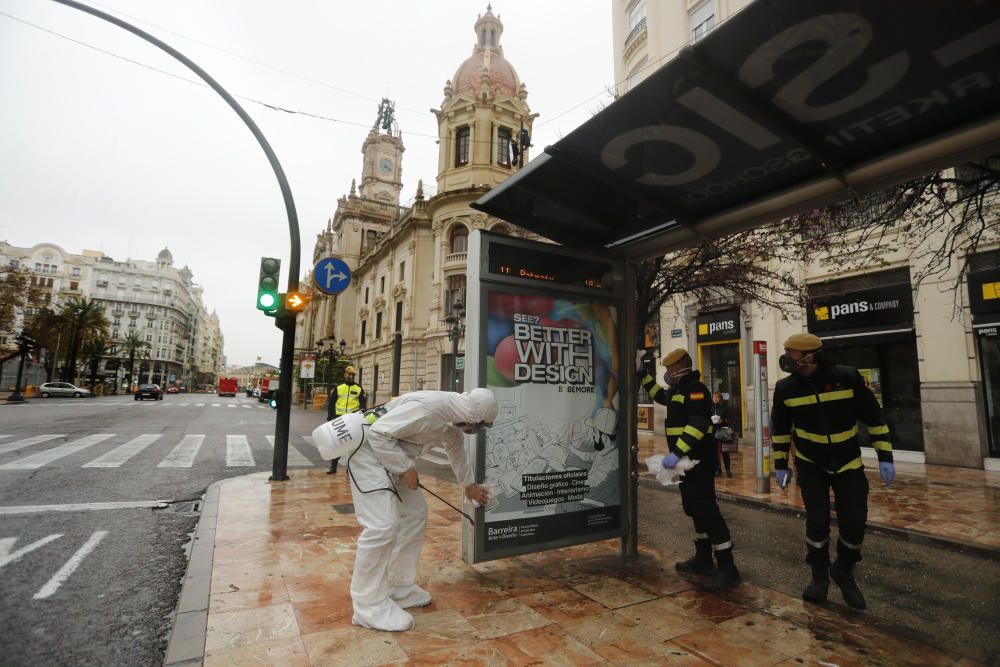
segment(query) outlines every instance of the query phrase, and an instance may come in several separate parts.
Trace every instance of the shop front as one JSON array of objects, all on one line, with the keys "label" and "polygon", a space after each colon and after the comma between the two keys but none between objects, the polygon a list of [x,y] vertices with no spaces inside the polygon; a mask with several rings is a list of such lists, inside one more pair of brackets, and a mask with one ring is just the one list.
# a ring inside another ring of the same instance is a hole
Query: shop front
[{"label": "shop front", "polygon": [[970,263],[973,269],[969,274],[967,280],[969,292],[973,326],[982,380],[983,404],[985,408],[989,458],[1000,458],[1000,266],[985,267],[977,272],[974,259]]},{"label": "shop front", "polygon": [[702,373],[702,380],[711,391],[721,393],[732,414],[738,417],[740,423],[731,425],[737,433],[742,433],[744,421],[742,389],[743,385],[743,374],[740,342],[740,312],[738,308],[731,308],[726,310],[700,313],[697,318],[698,367]]},{"label": "shop front", "polygon": [[[823,339],[827,358],[831,363],[848,365],[858,369],[883,409],[892,433],[894,450],[922,453],[924,449],[918,360],[914,327],[912,292],[908,267],[809,286],[809,305],[807,309],[808,330]],[[867,446],[867,432],[861,429],[862,445]],[[923,461],[922,454],[910,460]]]}]

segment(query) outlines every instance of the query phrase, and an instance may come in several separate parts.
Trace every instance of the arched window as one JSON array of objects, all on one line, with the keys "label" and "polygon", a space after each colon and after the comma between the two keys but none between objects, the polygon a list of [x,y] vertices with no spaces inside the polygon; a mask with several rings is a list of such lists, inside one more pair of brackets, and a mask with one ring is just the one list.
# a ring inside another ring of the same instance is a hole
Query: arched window
[{"label": "arched window", "polygon": [[455,165],[456,167],[468,164],[469,160],[471,135],[469,126],[457,127],[456,134]]},{"label": "arched window", "polygon": [[490,45],[491,47],[495,47],[495,30],[491,29],[490,34]]},{"label": "arched window", "polygon": [[458,224],[452,229],[450,243],[451,253],[467,252],[468,244],[468,230],[465,226]]},{"label": "arched window", "polygon": [[467,279],[465,274],[460,274],[447,277],[447,287],[445,295],[445,307],[444,309],[445,315],[451,314],[452,307],[457,302],[465,303]]},{"label": "arched window", "polygon": [[490,231],[497,234],[506,235],[511,235],[511,229],[506,225],[501,223],[494,226]]},{"label": "arched window", "polygon": [[497,164],[501,166],[510,167],[512,162],[512,130],[502,127],[498,129],[497,140]]},{"label": "arched window", "polygon": [[481,35],[481,39],[480,46],[485,46],[486,40],[486,31],[485,27],[482,31]]}]

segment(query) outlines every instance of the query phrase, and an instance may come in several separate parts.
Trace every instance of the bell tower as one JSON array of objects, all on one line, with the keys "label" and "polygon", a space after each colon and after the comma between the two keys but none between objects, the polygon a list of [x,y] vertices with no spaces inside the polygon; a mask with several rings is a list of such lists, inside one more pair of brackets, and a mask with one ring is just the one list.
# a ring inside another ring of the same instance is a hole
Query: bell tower
[{"label": "bell tower", "polygon": [[399,129],[394,116],[394,103],[384,97],[379,106],[377,118],[362,147],[363,165],[360,193],[362,198],[399,206],[402,179],[401,160],[404,149]]}]

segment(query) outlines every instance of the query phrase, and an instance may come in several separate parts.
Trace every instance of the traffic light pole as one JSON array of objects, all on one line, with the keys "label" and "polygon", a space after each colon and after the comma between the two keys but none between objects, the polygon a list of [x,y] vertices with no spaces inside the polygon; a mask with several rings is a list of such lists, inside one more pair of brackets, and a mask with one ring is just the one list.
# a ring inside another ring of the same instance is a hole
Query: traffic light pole
[{"label": "traffic light pole", "polygon": [[16,378],[15,389],[12,395],[8,397],[7,402],[16,403],[26,402],[24,397],[21,393],[21,386],[23,374],[24,360],[28,353],[22,350],[19,356],[19,361],[17,374]]},{"label": "traffic light pole", "polygon": [[[249,115],[233,97],[205,71],[177,50],[150,34],[133,25],[114,16],[73,0],[52,0],[58,3],[84,12],[113,24],[137,36],[169,54],[190,69],[223,98],[249,129],[266,155],[278,182],[285,205],[290,237],[290,256],[287,288],[289,294],[298,292],[300,264],[300,237],[296,210],[290,188],[280,163],[263,134]],[[287,455],[294,342],[295,319],[293,315],[288,322],[284,322],[278,327],[283,330],[282,357],[280,364],[282,379],[279,386],[279,402],[275,435],[275,444],[272,480],[287,480]]]}]

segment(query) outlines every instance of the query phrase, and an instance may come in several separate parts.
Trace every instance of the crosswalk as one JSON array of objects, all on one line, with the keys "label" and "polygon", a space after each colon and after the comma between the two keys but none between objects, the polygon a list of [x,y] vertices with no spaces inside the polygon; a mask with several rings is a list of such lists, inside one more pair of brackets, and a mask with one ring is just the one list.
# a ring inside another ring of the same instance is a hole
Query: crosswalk
[{"label": "crosswalk", "polygon": [[[216,461],[224,461],[226,467],[255,468],[259,463],[266,466],[271,464],[275,436],[249,436],[245,434],[177,434],[168,436],[161,433],[124,435],[109,433],[95,433],[67,439],[67,434],[42,434],[13,440],[11,435],[0,434],[0,472],[16,470],[34,470],[56,464],[98,469],[111,469],[150,465],[159,468],[190,468]],[[291,435],[288,453],[288,466],[311,467],[323,464],[317,452],[306,437]],[[12,460],[5,454],[19,453],[20,457]],[[51,441],[65,439],[57,444]],[[311,458],[302,452],[311,452]]]},{"label": "crosswalk", "polygon": [[136,407],[145,406],[155,406],[159,408],[191,407],[246,409],[271,410],[269,406],[265,404],[256,405],[246,402],[234,403],[228,402],[224,403],[205,401],[172,401],[168,399],[161,401],[110,401],[87,403],[64,403],[68,405],[87,405],[100,407],[123,406],[132,406]]},{"label": "crosswalk", "polygon": [[[271,465],[275,440],[274,435],[220,434],[166,434],[160,433],[134,434],[95,433],[80,436],[55,433],[20,438],[0,433],[0,471],[32,470],[55,465],[93,469],[116,469],[134,466],[151,466],[164,469],[187,468],[224,461],[227,468],[251,468]],[[310,435],[290,435],[287,460],[289,467],[313,467],[323,464]],[[422,458],[437,465],[448,465],[448,460],[443,448],[433,448]],[[19,459],[7,456],[18,452]]]}]

